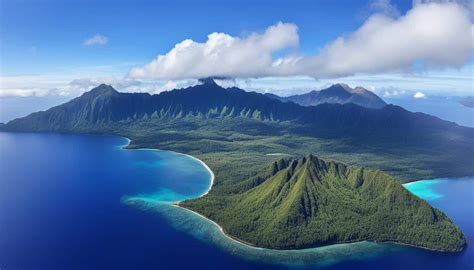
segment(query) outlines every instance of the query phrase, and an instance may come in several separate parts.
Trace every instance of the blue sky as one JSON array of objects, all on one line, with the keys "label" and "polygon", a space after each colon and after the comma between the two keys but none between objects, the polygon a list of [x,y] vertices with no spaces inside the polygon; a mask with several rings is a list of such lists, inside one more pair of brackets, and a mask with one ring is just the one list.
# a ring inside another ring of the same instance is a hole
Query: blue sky
[{"label": "blue sky", "polygon": [[[19,75],[42,72],[61,72],[63,68],[112,65],[128,65],[145,63],[160,53],[166,52],[177,43],[187,38],[203,42],[210,32],[223,32],[236,36],[250,32],[258,32],[279,21],[296,23],[299,27],[299,31],[302,42],[300,48],[303,52],[311,52],[338,37],[341,33],[353,31],[361,25],[370,12],[370,1],[332,1],[303,1],[292,3],[285,1],[201,1],[133,1],[43,1],[2,0],[1,5],[0,30],[2,57],[2,74],[11,75]],[[84,47],[81,42],[97,34],[105,35],[109,41],[107,46]],[[412,5],[406,1],[402,1],[396,5],[404,12]]]},{"label": "blue sky", "polygon": [[[375,65],[371,63],[359,63],[340,70],[322,63],[336,60],[326,55],[319,55],[322,48],[334,44],[337,39],[349,36],[368,24],[374,14],[382,14],[395,22],[404,20],[405,15],[414,8],[411,1],[203,1],[136,1],[104,1],[0,0],[0,97],[23,96],[49,96],[53,95],[74,96],[101,82],[110,83],[120,90],[156,92],[192,83],[200,73],[213,75],[220,70],[198,70],[191,72],[182,69],[195,65],[187,60],[172,64],[177,66],[167,72],[160,72],[161,65],[166,65],[169,61],[153,62],[157,55],[168,55],[175,45],[186,39],[192,39],[198,47],[207,42],[209,33],[225,33],[224,39],[230,37],[244,40],[255,34],[265,38],[266,31],[280,22],[285,23],[280,35],[293,34],[292,29],[297,29],[296,40],[283,41],[277,49],[262,49],[262,54],[269,54],[272,62],[261,68],[240,70],[242,63],[229,62],[229,71],[223,74],[238,78],[234,83],[251,90],[275,92],[282,95],[286,95],[323,87],[334,82],[346,82],[353,86],[362,85],[380,93],[398,93],[402,91],[422,91],[427,93],[463,95],[472,93],[472,51],[468,51],[469,55],[447,55],[448,59],[461,58],[460,63],[436,58],[438,48],[427,48],[431,54],[426,55],[420,50],[420,61],[413,55],[408,65],[404,62],[399,65]],[[277,70],[272,67],[278,58],[293,60],[299,57],[304,59],[297,68],[282,67]],[[348,39],[348,48],[366,54],[358,43],[351,47]],[[260,49],[262,43],[255,44],[247,40],[251,49]],[[391,53],[372,56],[368,54],[367,58],[383,58]],[[225,55],[238,55],[241,51],[236,49]],[[141,72],[129,73],[133,67],[139,68]],[[451,44],[441,44],[441,49],[450,48]],[[281,36],[269,35],[272,42]],[[247,66],[257,66],[261,63],[249,62]],[[355,34],[356,39],[368,37],[359,34]],[[433,61],[434,65],[422,65],[426,62]],[[197,59],[207,64],[207,59]],[[425,68],[416,68],[419,63]],[[406,55],[406,50],[398,53]],[[168,78],[171,73],[177,76]],[[424,44],[434,43],[427,40]]]}]

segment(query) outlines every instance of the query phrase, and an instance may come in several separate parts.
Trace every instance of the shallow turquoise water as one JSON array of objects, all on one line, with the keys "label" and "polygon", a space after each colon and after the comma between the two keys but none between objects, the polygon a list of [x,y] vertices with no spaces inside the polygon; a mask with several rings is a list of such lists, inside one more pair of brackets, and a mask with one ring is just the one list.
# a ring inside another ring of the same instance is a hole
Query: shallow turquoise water
[{"label": "shallow turquoise water", "polygon": [[[470,256],[474,254],[472,249],[474,230],[472,230],[474,209],[472,208],[474,189],[474,179],[466,178],[462,179],[445,179],[423,180],[404,185],[409,191],[445,211],[449,209],[447,213],[451,212],[453,220],[462,228],[468,240],[468,246],[465,251],[459,254],[450,254],[436,252],[389,243],[377,243],[368,241],[345,244],[340,244],[301,250],[274,250],[252,247],[233,240],[225,235],[215,223],[190,211],[164,203],[158,199],[154,201],[147,196],[140,196],[130,197],[128,202],[147,211],[155,211],[159,213],[176,229],[191,235],[200,240],[214,245],[228,253],[248,261],[301,269],[345,269],[349,267],[353,269],[400,269],[444,269],[448,266],[452,269],[462,269],[466,266],[471,265],[474,261]],[[455,210],[460,206],[456,198],[463,198],[467,204],[463,213]]]},{"label": "shallow turquoise water", "polygon": [[419,197],[428,201],[431,201],[439,199],[443,197],[443,194],[435,189],[435,187],[439,186],[442,180],[436,179],[432,179],[434,180],[422,180],[410,183],[404,184],[404,187],[411,192]]},{"label": "shallow turquoise water", "polygon": [[0,133],[0,269],[245,269],[373,269],[471,269],[474,264],[474,208],[474,178],[429,180],[412,183],[405,187],[447,214],[465,233],[468,245],[463,252],[455,254],[442,253],[385,243],[361,242],[301,250],[282,251],[254,248],[232,240],[225,236],[214,223],[190,211],[174,206],[171,202],[197,197],[208,190],[210,175],[200,162],[178,153],[149,150],[121,150],[126,140],[122,138],[78,135]]}]

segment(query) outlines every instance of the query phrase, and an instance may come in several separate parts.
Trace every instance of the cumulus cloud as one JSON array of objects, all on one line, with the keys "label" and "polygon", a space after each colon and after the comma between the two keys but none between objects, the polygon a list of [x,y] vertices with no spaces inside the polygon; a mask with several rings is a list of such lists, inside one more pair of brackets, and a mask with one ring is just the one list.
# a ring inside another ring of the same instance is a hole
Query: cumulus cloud
[{"label": "cumulus cloud", "polygon": [[391,4],[390,0],[375,0],[370,3],[369,8],[373,13],[381,13],[391,17],[396,17],[400,16],[400,13],[397,7]]},{"label": "cumulus cloud", "polygon": [[419,92],[417,92],[412,96],[417,99],[426,98],[426,95],[424,93],[417,91]]},{"label": "cumulus cloud", "polygon": [[421,5],[422,4],[437,3],[444,4],[442,3],[447,3],[456,4],[463,7],[464,8],[469,11],[470,15],[471,21],[474,20],[474,1],[472,0],[413,0],[412,2],[413,6]]},{"label": "cumulus cloud", "polygon": [[301,75],[317,78],[331,78],[349,76],[356,74],[373,74],[397,71],[407,72],[413,69],[421,69],[452,67],[461,67],[471,59],[473,51],[474,28],[469,17],[469,11],[462,5],[455,3],[425,3],[417,4],[403,16],[393,17],[394,10],[390,11],[391,15],[386,14],[391,7],[388,1],[377,1],[380,8],[385,8],[385,12],[373,15],[356,31],[340,37],[328,44],[313,55],[290,54],[277,59],[272,58],[273,53],[298,45],[299,39],[296,25],[288,23],[279,23],[270,27],[262,34],[254,33],[244,38],[235,37],[222,33],[211,33],[205,43],[199,43],[189,39],[182,41],[167,53],[158,57],[146,65],[131,69],[128,75],[132,78],[151,79],[173,79],[196,78],[214,76],[234,77],[297,76]]},{"label": "cumulus cloud", "polygon": [[100,45],[104,45],[108,43],[108,38],[102,35],[97,34],[97,35],[94,36],[85,40],[83,43],[83,45],[87,46]]},{"label": "cumulus cloud", "polygon": [[412,3],[413,6],[420,5],[420,4],[437,3],[452,3],[464,6],[465,7],[470,10],[473,6],[472,0],[413,0]]},{"label": "cumulus cloud", "polygon": [[317,77],[337,77],[353,75],[359,73],[376,73],[409,70],[416,64],[421,65],[425,68],[438,67],[460,67],[469,61],[472,56],[473,48],[472,40],[473,36],[473,28],[467,11],[459,5],[450,3],[444,4],[433,3],[417,5],[404,16],[394,19],[385,15],[377,14],[371,17],[355,32],[337,39],[325,47],[316,56],[300,58],[292,62],[288,58],[282,66],[283,74],[292,72]]},{"label": "cumulus cloud", "polygon": [[151,79],[173,79],[196,78],[213,76],[226,77],[256,77],[269,75],[269,70],[272,65],[272,53],[297,45],[299,39],[296,25],[281,22],[267,28],[263,34],[253,33],[246,37],[234,37],[224,33],[219,33],[215,32],[209,35],[206,42],[200,43],[187,39],[175,45],[174,48],[164,55],[160,55],[154,60],[142,67],[137,67],[130,70],[129,76],[134,78]]}]

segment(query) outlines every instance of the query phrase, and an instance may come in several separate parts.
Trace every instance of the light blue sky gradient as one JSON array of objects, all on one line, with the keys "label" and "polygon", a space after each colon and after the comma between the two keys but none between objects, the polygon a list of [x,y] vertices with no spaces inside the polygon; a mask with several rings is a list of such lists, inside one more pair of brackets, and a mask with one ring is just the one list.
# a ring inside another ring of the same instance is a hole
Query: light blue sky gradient
[{"label": "light blue sky gradient", "polygon": [[[370,12],[370,1],[297,1],[293,2],[279,1],[170,1],[76,0],[1,0],[0,31],[3,75],[13,75],[43,72],[57,72],[71,66],[95,66],[128,64],[143,64],[156,56],[169,50],[177,43],[188,38],[198,41],[204,41],[209,33],[222,32],[237,36],[250,32],[260,32],[279,21],[295,23],[298,27],[301,41],[300,50],[304,52],[312,52],[344,33],[353,31],[361,25]],[[84,47],[83,41],[97,34],[105,35],[109,40],[107,46]],[[406,1],[401,1],[395,4],[402,12],[408,10],[412,5]]]},{"label": "light blue sky gradient", "polygon": [[[121,80],[132,67],[145,65],[159,54],[165,54],[177,44],[185,39],[192,39],[198,42],[205,42],[211,32],[221,32],[234,36],[246,36],[252,32],[262,33],[268,27],[280,21],[298,25],[299,40],[298,53],[313,54],[334,40],[358,29],[375,12],[391,13],[395,16],[402,15],[412,8],[411,1],[391,1],[391,5],[379,5],[388,1],[248,1],[163,1],[57,0],[0,0],[0,96],[47,96],[52,95],[75,96],[88,89],[69,85],[75,79],[89,79],[92,83],[109,82],[122,90],[160,92],[167,81],[141,81],[139,85],[128,86],[125,82],[113,83]],[[421,91],[436,95],[472,95],[473,84],[472,77],[473,60],[461,69],[434,69],[421,71],[417,74],[405,73],[360,74],[348,77],[316,80],[308,77],[286,77],[237,80],[238,85],[247,89],[263,92],[268,91],[286,95],[322,88],[334,82],[345,82],[353,86],[359,85],[369,88],[382,95],[401,90],[411,95],[413,91]],[[88,46],[84,42],[97,35],[107,38],[107,43]],[[288,53],[288,49],[274,54],[275,58]],[[182,81],[170,85],[186,85]]]}]

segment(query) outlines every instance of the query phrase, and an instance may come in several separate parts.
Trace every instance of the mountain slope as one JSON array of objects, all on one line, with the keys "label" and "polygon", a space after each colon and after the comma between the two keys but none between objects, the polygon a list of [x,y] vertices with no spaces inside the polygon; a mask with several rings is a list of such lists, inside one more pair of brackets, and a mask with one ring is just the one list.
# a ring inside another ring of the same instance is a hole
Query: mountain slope
[{"label": "mountain slope", "polygon": [[262,120],[281,121],[295,119],[306,110],[295,104],[285,104],[256,93],[246,92],[237,88],[223,89],[211,80],[201,85],[161,93],[157,95],[151,95],[147,93],[119,93],[109,85],[101,85],[66,103],[43,112],[34,113],[24,118],[16,119],[9,122],[6,126],[13,130],[27,129],[32,130],[66,130],[93,125],[127,120],[134,121],[152,119],[160,119],[165,120],[190,117],[209,118],[242,117]]},{"label": "mountain slope", "polygon": [[236,170],[228,170],[226,164],[221,165],[232,174],[221,179],[229,178],[233,181],[240,181],[254,169],[261,169],[270,160],[260,156],[264,153],[288,153],[300,156],[309,153],[321,153],[325,156],[354,164],[381,169],[403,181],[436,177],[473,175],[474,171],[474,160],[470,157],[474,149],[474,129],[460,126],[423,113],[413,113],[395,105],[387,105],[380,109],[369,109],[353,104],[323,104],[316,106],[302,106],[269,98],[264,95],[235,88],[225,89],[207,79],[204,84],[154,95],[146,93],[120,93],[108,85],[101,85],[64,104],[14,120],[0,126],[2,131],[51,131],[85,133],[114,134],[131,138],[135,146],[152,147],[193,154],[210,153],[226,153],[226,161],[230,150],[239,163],[243,162],[238,156],[248,156],[253,153],[250,166]]},{"label": "mountain slope", "polygon": [[267,170],[241,184],[238,191],[224,197],[209,195],[195,200],[182,202],[180,205],[199,212],[219,223],[230,235],[258,246],[281,249],[310,247],[336,243],[366,240],[381,241],[394,241],[432,249],[448,251],[460,251],[465,243],[463,233],[443,213],[429,205],[406,190],[389,176],[381,172],[354,167],[332,161],[327,162],[311,155],[298,160],[281,160],[272,164]]},{"label": "mountain slope", "polygon": [[101,85],[77,98],[43,112],[34,113],[26,117],[13,120],[1,127],[7,130],[32,131],[75,131],[100,127],[105,124],[121,122],[153,121],[160,122],[187,119],[220,119],[241,118],[267,122],[292,122],[294,126],[292,131],[299,134],[305,134],[313,136],[329,136],[333,137],[378,135],[385,137],[416,135],[420,132],[433,131],[444,131],[465,132],[465,129],[454,124],[422,113],[411,113],[398,106],[389,105],[377,110],[369,109],[349,103],[344,105],[336,104],[324,104],[314,107],[305,107],[289,102],[282,102],[254,92],[247,92],[238,88],[223,89],[211,80],[207,80],[204,84],[183,89],[164,92],[157,95],[151,95],[147,93],[119,93],[110,86]]},{"label": "mountain slope", "polygon": [[[200,85],[153,95],[143,93],[119,93],[110,86],[102,85],[64,104],[11,121],[0,127],[4,131],[55,131],[79,133],[92,133],[125,136],[131,139],[129,148],[155,148],[191,154],[206,162],[216,175],[215,184],[207,196],[192,202],[186,202],[187,206],[219,222],[230,234],[259,245],[291,248],[365,239],[392,240],[410,243],[411,236],[416,245],[446,250],[454,250],[459,247],[459,237],[446,238],[445,229],[457,233],[442,214],[433,210],[436,219],[444,220],[435,226],[441,233],[431,233],[446,246],[435,245],[426,232],[434,228],[424,225],[414,232],[403,226],[402,219],[410,220],[416,216],[427,218],[431,208],[410,197],[403,197],[397,186],[374,190],[378,194],[385,194],[369,200],[363,190],[351,188],[346,182],[337,180],[347,178],[351,169],[321,186],[311,175],[320,175],[321,167],[317,171],[292,168],[290,160],[282,160],[266,168],[276,157],[266,153],[282,153],[297,156],[313,153],[329,158],[383,170],[403,181],[448,176],[464,176],[474,174],[474,161],[471,157],[474,150],[474,130],[421,113],[412,113],[396,106],[388,105],[380,109],[371,109],[352,104],[324,104],[306,107],[235,88],[224,89],[209,79]],[[321,204],[329,201],[348,214],[340,217],[352,218],[362,225],[352,231],[342,219],[318,219],[321,213],[328,217],[338,212],[329,205]],[[415,209],[403,207],[384,216],[382,212],[391,210],[395,206],[385,199],[394,192],[397,208],[406,199],[423,213],[417,214]],[[384,225],[383,219],[395,222],[394,232],[380,231],[370,224]],[[334,232],[327,228],[327,221],[342,229]],[[257,211],[256,205],[263,211],[260,217],[253,216],[252,211]],[[351,206],[363,203],[359,211]],[[243,215],[240,223],[235,219]],[[288,177],[279,171],[286,171]],[[380,182],[374,180],[372,186]]]},{"label": "mountain slope", "polygon": [[352,103],[363,107],[376,109],[383,108],[386,104],[382,99],[372,92],[362,87],[351,88],[345,84],[334,84],[328,88],[317,91],[312,91],[304,94],[285,97],[280,97],[273,94],[265,94],[269,97],[286,102],[290,101],[303,106],[314,106],[325,103],[330,103],[343,104]]}]

